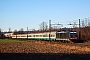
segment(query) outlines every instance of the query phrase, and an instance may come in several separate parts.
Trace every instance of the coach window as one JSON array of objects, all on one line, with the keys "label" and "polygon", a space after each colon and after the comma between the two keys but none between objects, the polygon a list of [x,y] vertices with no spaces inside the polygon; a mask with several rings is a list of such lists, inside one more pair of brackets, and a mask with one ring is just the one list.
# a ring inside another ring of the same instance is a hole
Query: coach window
[{"label": "coach window", "polygon": [[35,37],[35,35],[32,36]]},{"label": "coach window", "polygon": [[47,37],[47,35],[43,35],[43,37]]},{"label": "coach window", "polygon": [[17,36],[13,36],[11,37],[15,37]]},{"label": "coach window", "polygon": [[30,34],[28,37],[32,37]]},{"label": "coach window", "polygon": [[16,36],[19,37],[21,36]]},{"label": "coach window", "polygon": [[36,37],[39,37],[39,35],[36,35]]},{"label": "coach window", "polygon": [[42,37],[42,35],[39,36]]},{"label": "coach window", "polygon": [[54,35],[51,35],[51,37],[54,37]]},{"label": "coach window", "polygon": [[23,37],[27,37],[25,36],[20,36]]}]

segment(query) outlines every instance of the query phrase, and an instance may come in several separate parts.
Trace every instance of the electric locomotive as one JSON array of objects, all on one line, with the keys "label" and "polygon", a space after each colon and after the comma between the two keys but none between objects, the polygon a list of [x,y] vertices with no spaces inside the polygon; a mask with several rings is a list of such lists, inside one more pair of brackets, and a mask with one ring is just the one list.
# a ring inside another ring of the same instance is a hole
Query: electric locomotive
[{"label": "electric locomotive", "polygon": [[56,40],[67,41],[77,41],[78,40],[78,36],[77,32],[73,31],[68,32],[70,31],[65,32],[67,31],[62,31],[60,32],[56,32]]}]

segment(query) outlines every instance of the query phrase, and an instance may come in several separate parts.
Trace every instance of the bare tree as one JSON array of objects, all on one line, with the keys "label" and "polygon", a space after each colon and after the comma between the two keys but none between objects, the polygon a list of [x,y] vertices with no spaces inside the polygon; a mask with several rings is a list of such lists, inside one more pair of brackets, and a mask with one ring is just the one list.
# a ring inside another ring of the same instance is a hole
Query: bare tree
[{"label": "bare tree", "polygon": [[14,30],[13,34],[16,35],[16,39],[17,37],[18,31],[16,30]]},{"label": "bare tree", "polygon": [[21,28],[20,31],[23,31],[23,28]]},{"label": "bare tree", "polygon": [[36,31],[34,27],[32,30],[32,31]]},{"label": "bare tree", "polygon": [[77,27],[76,22],[74,22],[73,27],[74,28],[76,28]]},{"label": "bare tree", "polygon": [[87,18],[85,18],[85,25],[87,28]]},{"label": "bare tree", "polygon": [[82,22],[82,27],[85,27],[84,20]]},{"label": "bare tree", "polygon": [[8,32],[11,32],[11,28],[10,27]]},{"label": "bare tree", "polygon": [[23,28],[21,28],[18,33],[21,34],[23,34],[24,33]]},{"label": "bare tree", "polygon": [[88,25],[90,28],[90,20],[88,20]]},{"label": "bare tree", "polygon": [[14,35],[18,34],[18,31],[16,30],[15,29],[13,33]]},{"label": "bare tree", "polygon": [[48,28],[48,26],[46,22],[42,22],[40,25],[40,30],[47,30]]}]

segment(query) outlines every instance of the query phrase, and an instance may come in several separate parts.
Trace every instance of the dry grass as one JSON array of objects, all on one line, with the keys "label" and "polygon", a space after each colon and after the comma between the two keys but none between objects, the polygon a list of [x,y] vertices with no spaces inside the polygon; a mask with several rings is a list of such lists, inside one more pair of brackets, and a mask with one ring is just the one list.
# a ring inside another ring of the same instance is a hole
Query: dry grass
[{"label": "dry grass", "polygon": [[83,53],[87,54],[85,53],[90,53],[90,48],[86,47],[75,46],[60,44],[52,44],[45,41],[24,41],[22,42],[9,42],[11,43],[7,42],[1,42],[0,45],[0,53],[78,53],[82,54],[80,53],[85,54]]}]

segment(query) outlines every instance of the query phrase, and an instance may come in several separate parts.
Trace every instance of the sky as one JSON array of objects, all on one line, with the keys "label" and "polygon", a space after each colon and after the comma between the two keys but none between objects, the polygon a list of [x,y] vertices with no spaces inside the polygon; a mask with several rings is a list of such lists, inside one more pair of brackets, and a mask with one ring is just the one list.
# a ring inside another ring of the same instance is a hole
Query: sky
[{"label": "sky", "polygon": [[20,30],[22,27],[25,31],[26,30],[28,26],[29,29],[39,29],[40,27],[39,25],[43,22],[47,22],[47,25],[50,19],[52,24],[57,23],[63,24],[63,21],[65,25],[68,21],[71,21],[85,18],[90,17],[90,0],[0,0],[0,28],[4,31],[9,30],[7,29],[11,28],[11,30],[16,30],[14,29]]}]

